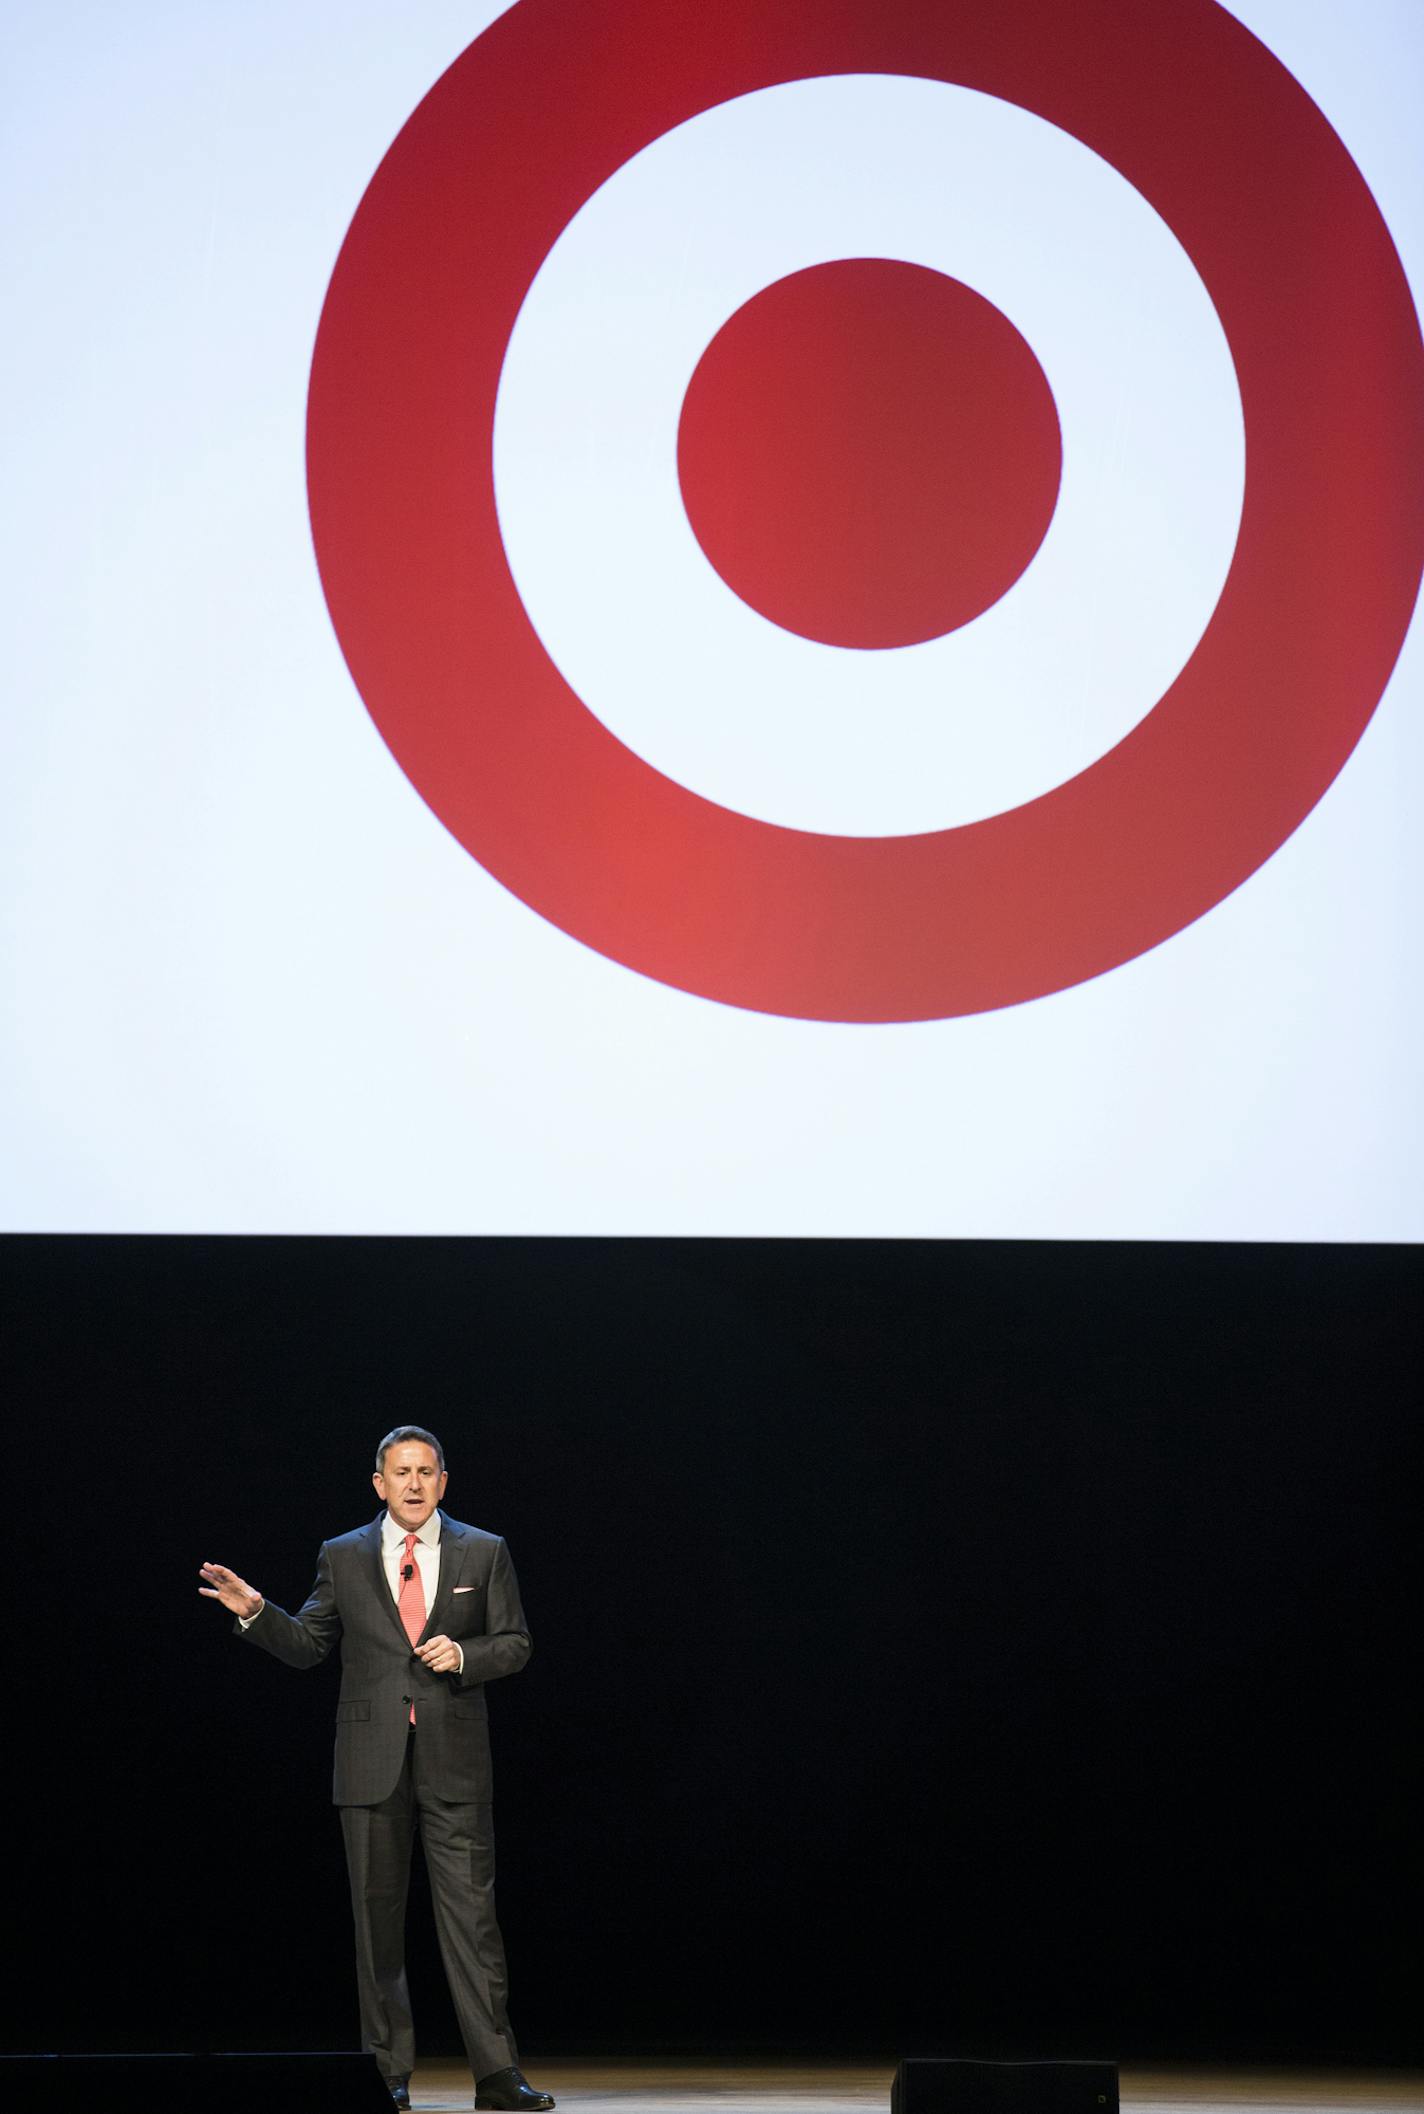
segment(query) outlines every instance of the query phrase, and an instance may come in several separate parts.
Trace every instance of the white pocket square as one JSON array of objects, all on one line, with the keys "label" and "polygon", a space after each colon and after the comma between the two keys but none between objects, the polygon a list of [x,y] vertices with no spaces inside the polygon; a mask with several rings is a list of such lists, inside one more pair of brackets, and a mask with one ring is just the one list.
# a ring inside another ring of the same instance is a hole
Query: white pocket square
[{"label": "white pocket square", "polygon": [[468,1585],[464,1586],[458,1585],[453,1588],[454,1595],[472,1592],[479,1590],[478,1586]]}]

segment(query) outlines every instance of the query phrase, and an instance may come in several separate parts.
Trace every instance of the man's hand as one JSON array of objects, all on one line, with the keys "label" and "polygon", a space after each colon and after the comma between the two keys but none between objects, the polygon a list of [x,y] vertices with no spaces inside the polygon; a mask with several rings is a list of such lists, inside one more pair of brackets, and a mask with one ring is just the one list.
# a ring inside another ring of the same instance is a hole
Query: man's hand
[{"label": "man's hand", "polygon": [[457,1672],[463,1663],[463,1655],[460,1647],[446,1636],[440,1635],[428,1640],[417,1648],[416,1656],[421,1659],[428,1669],[437,1673]]},{"label": "man's hand", "polygon": [[264,1605],[264,1597],[234,1572],[222,1565],[206,1562],[200,1568],[199,1576],[208,1582],[199,1588],[200,1596],[217,1599],[223,1606],[241,1619],[248,1620],[255,1616]]}]

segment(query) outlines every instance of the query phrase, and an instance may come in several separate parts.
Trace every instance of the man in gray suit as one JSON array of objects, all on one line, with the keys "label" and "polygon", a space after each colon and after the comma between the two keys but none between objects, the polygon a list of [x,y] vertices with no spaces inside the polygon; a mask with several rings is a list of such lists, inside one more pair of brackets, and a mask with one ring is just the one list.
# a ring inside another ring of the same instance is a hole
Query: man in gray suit
[{"label": "man in gray suit", "polygon": [[441,1442],[419,1426],[399,1426],[379,1443],[373,1484],[386,1509],[373,1523],[322,1544],[314,1587],[297,1615],[287,1614],[222,1564],[202,1564],[200,1592],[233,1612],[239,1633],[292,1667],[314,1667],[340,1642],[342,1675],[338,1704],[333,1798],[341,1814],[353,1903],[363,2044],[374,2053],[397,2108],[408,2109],[414,2043],[404,1959],[404,1927],[412,1840],[419,1829],[429,1875],[442,1958],[476,2085],[475,2106],[516,2114],[541,2114],[555,2102],[523,2079],[507,2014],[505,1957],[494,1911],[491,1770],[484,1683],[522,1668],[532,1649],[512,1564],[501,1538],[450,1519],[438,1509],[448,1481]]}]

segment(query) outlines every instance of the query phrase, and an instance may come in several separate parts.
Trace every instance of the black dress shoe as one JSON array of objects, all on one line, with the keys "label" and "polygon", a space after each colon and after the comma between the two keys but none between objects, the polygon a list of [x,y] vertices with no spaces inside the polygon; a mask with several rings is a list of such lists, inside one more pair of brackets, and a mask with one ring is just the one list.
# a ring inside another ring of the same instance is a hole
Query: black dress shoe
[{"label": "black dress shoe", "polygon": [[529,2085],[518,2068],[511,2066],[476,2081],[475,2109],[501,2110],[501,2114],[543,2114],[557,2104],[552,2094],[539,2091]]},{"label": "black dress shoe", "polygon": [[408,2114],[411,2107],[408,2079],[387,2079],[385,2081],[394,2106],[402,2114]]}]

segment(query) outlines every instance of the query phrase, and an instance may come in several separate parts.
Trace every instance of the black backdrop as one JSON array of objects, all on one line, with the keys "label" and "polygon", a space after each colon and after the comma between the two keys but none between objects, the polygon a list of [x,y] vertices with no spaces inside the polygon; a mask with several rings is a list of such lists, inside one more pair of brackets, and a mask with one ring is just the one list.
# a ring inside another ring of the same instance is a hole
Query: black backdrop
[{"label": "black backdrop", "polygon": [[[12,1435],[8,1537],[26,1618],[14,1625],[10,1740],[30,1761],[11,1800],[11,1933],[24,1938],[10,2047],[349,2046],[354,2034],[343,1867],[328,1797],[332,1672],[298,1676],[240,1645],[194,1588],[201,1559],[227,1561],[288,1606],[303,1597],[318,1540],[373,1515],[369,1453],[395,1420],[433,1424],[451,1455],[450,1511],[508,1536],[537,1641],[530,1669],[492,1693],[504,1920],[526,2050],[757,2049],[1420,2058],[1418,1746],[1413,1737],[1422,1264],[1416,1250],[863,1243],[13,1239],[0,1245]],[[418,1895],[410,1951],[424,2048],[451,2049],[454,2033]]]}]

